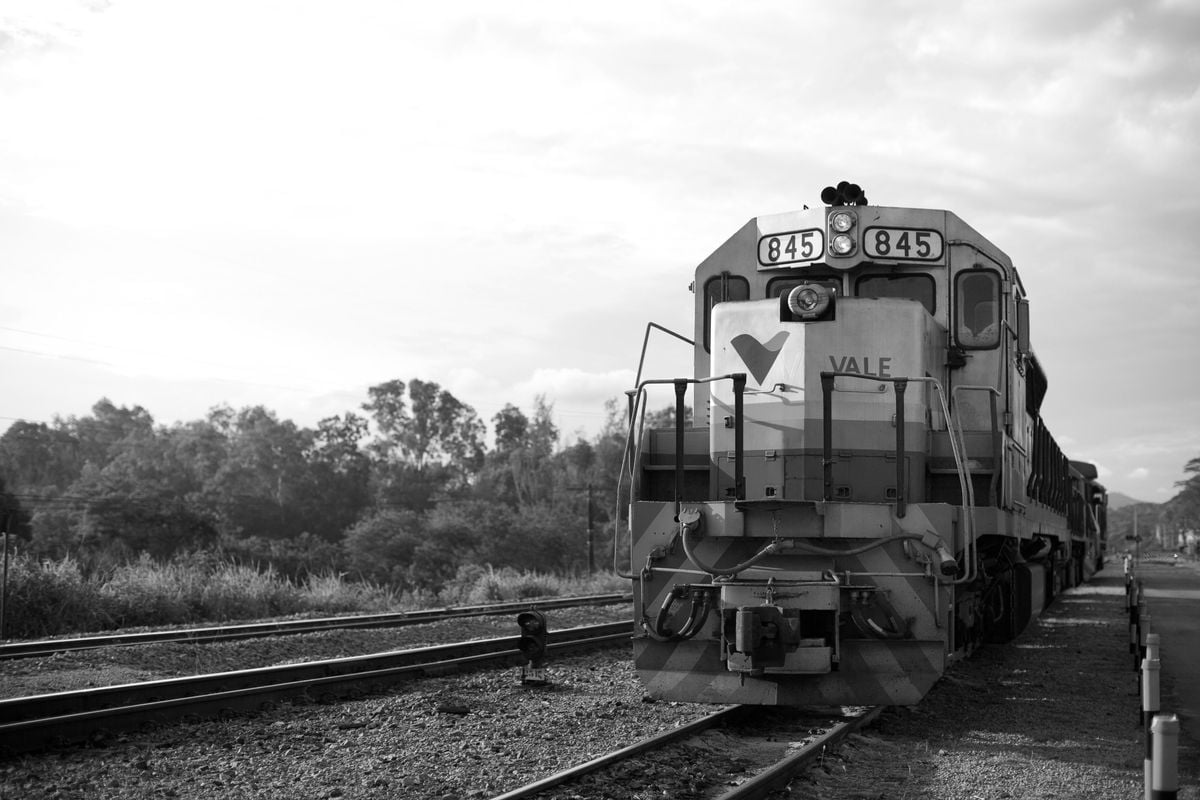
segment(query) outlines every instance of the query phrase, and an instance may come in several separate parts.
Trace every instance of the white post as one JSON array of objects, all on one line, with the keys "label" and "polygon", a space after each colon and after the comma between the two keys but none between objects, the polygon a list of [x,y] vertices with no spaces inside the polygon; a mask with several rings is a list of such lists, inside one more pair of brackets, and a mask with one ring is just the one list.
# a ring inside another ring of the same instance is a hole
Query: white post
[{"label": "white post", "polygon": [[1158,656],[1158,634],[1150,634],[1147,638],[1147,654],[1142,663],[1142,721],[1145,731],[1144,778],[1144,800],[1152,800],[1153,737],[1151,731],[1152,722],[1160,709],[1160,673],[1161,665]]},{"label": "white post", "polygon": [[1152,756],[1153,764],[1151,790],[1148,796],[1149,800],[1176,800],[1178,788],[1178,758],[1179,720],[1176,714],[1159,714],[1154,717],[1151,727],[1153,738]]}]

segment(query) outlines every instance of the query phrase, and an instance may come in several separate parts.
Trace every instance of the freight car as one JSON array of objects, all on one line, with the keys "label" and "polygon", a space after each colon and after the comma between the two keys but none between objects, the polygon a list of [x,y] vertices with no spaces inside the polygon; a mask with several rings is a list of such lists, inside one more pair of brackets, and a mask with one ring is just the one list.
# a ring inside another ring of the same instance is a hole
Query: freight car
[{"label": "freight car", "polygon": [[[1048,380],[1029,342],[1029,301],[1017,271],[1003,252],[950,211],[870,205],[859,187],[845,182],[825,189],[819,207],[751,219],[696,268],[694,336],[682,338],[694,348],[693,377],[643,380],[630,392],[629,439],[620,483],[629,490],[629,570],[634,592],[636,670],[651,696],[687,701],[793,705],[917,703],[952,663],[985,641],[1009,641],[1061,590],[1087,580],[1104,562],[1106,494],[1092,465],[1067,460],[1040,415]],[[647,415],[647,389],[673,392],[673,418],[657,428],[646,424]]]}]

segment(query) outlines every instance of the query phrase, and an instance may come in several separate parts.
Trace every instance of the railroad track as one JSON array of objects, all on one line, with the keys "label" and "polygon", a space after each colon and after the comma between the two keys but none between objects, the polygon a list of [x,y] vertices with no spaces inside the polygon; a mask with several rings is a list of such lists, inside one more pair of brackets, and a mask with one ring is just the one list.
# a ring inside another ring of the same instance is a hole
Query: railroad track
[{"label": "railroad track", "polygon": [[[518,635],[345,658],[318,661],[0,700],[0,754],[12,754],[100,739],[114,732],[136,729],[145,725],[175,722],[183,718],[252,712],[298,696],[319,700],[372,693],[413,678],[473,667],[510,665],[522,662]],[[551,631],[547,648],[552,653],[565,653],[628,642],[632,632],[631,622],[620,622]]]},{"label": "railroad track", "polygon": [[[683,748],[713,728],[726,727],[751,731],[753,736],[770,738],[781,730],[794,729],[796,720],[777,729],[777,723],[767,722],[764,726],[759,718],[760,708],[751,706],[731,706],[624,748],[496,796],[492,800],[516,800],[538,796],[556,787],[566,787],[573,798],[608,797],[613,788],[622,786],[622,777],[617,774],[609,776],[605,771],[614,771],[631,760],[675,748]],[[859,709],[851,715],[842,717],[813,717],[796,710],[802,724],[809,732],[800,747],[789,749],[782,757],[743,776],[730,790],[721,793],[719,786],[707,787],[702,796],[730,800],[762,800],[783,787],[794,777],[811,766],[830,747],[851,733],[868,725],[878,717],[884,706]],[[681,768],[689,762],[685,755],[675,760]],[[592,786],[583,785],[590,780]]]},{"label": "railroad track", "polygon": [[46,656],[61,652],[168,642],[205,643],[271,636],[310,633],[329,630],[365,629],[414,625],[467,617],[509,614],[532,608],[541,610],[582,606],[608,605],[632,601],[632,594],[611,593],[469,606],[448,607],[401,612],[210,627],[5,643],[0,645],[0,660]]}]

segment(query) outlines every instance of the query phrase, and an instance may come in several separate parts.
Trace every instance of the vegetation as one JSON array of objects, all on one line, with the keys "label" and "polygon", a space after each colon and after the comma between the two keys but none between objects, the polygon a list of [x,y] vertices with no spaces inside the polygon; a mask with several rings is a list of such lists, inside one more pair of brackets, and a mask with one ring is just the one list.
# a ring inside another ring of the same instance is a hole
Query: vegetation
[{"label": "vegetation", "polygon": [[1109,554],[1131,551],[1137,546],[1143,553],[1161,551],[1169,552],[1184,551],[1193,556],[1198,555],[1200,540],[1200,456],[1190,460],[1183,468],[1188,477],[1176,483],[1180,490],[1177,495],[1165,503],[1135,503],[1109,513]]},{"label": "vegetation", "polygon": [[36,638],[73,632],[144,626],[211,623],[284,616],[396,611],[436,605],[479,604],[567,594],[612,592],[627,589],[626,583],[610,575],[572,579],[513,569],[470,566],[462,567],[440,593],[399,593],[385,585],[349,580],[336,574],[310,574],[298,582],[269,568],[257,569],[206,553],[186,553],[164,562],[145,556],[104,574],[85,576],[77,560],[45,561],[19,551],[10,561],[5,629],[9,638]]},{"label": "vegetation", "polygon": [[[0,500],[9,532],[19,540],[24,566],[10,574],[9,620],[15,618],[17,579],[57,593],[30,627],[49,631],[53,615],[82,619],[90,612],[93,627],[293,613],[307,609],[298,597],[320,585],[334,607],[350,585],[362,585],[387,598],[437,598],[449,591],[494,593],[495,576],[519,573],[561,577],[585,573],[589,562],[586,531],[593,529],[593,562],[606,565],[612,542],[615,481],[624,444],[624,423],[610,402],[606,425],[596,437],[561,446],[552,406],[540,397],[529,414],[509,403],[492,419],[492,446],[475,411],[435,383],[415,379],[373,385],[361,410],[323,419],[314,429],[300,427],[263,407],[213,408],[204,419],[162,427],[141,407],[120,407],[102,398],[87,416],[42,423],[17,421],[0,438]],[[353,602],[368,606],[382,602],[362,596]],[[56,604],[82,602],[79,613]]]}]

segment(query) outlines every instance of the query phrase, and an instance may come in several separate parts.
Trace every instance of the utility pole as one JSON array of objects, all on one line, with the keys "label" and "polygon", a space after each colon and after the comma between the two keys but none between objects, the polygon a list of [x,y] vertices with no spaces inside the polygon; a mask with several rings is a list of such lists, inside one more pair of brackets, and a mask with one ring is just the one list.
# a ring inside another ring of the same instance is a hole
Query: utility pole
[{"label": "utility pole", "polygon": [[1141,557],[1140,544],[1141,540],[1138,528],[1138,510],[1135,505],[1133,512],[1133,532],[1135,543],[1135,561],[1140,567],[1140,555]]},{"label": "utility pole", "polygon": [[594,493],[597,489],[607,490],[615,487],[608,486],[597,486],[589,483],[584,486],[566,487],[572,491],[587,491],[586,539],[587,553],[587,565],[588,575],[595,574],[594,551],[594,527],[593,523]]},{"label": "utility pole", "polygon": [[0,506],[0,532],[3,536],[3,575],[0,584],[0,641],[6,640],[6,619],[8,588],[10,523],[10,516],[6,509]]}]

